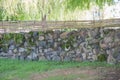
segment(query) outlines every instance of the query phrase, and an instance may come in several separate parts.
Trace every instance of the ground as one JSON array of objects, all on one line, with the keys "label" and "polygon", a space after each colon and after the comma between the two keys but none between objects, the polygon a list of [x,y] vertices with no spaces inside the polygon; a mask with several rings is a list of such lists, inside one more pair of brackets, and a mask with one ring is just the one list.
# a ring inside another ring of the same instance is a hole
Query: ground
[{"label": "ground", "polygon": [[[86,70],[78,68],[70,68],[68,69],[59,69],[51,71],[45,72],[41,74],[33,74],[30,78],[30,80],[93,80],[99,77],[98,76],[98,75],[96,71],[95,70],[87,69]],[[97,76],[94,76],[95,75]]]},{"label": "ground", "polygon": [[120,80],[120,64],[114,65],[106,64],[106,62],[60,62],[42,61],[22,61],[14,60],[4,59],[0,59],[0,80]]},{"label": "ground", "polygon": [[30,78],[30,80],[120,80],[120,75],[119,77],[120,73],[120,69],[106,69],[101,67],[100,69],[100,67],[96,69],[85,68],[87,69],[74,68],[64,69],[59,69],[51,71],[46,72],[39,74],[36,73],[31,75]]}]

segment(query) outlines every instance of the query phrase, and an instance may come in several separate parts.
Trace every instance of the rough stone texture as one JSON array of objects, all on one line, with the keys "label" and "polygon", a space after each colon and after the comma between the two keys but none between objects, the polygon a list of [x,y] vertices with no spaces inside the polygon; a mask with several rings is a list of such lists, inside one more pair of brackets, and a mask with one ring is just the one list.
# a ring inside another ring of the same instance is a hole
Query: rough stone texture
[{"label": "rough stone texture", "polygon": [[[4,34],[0,34],[0,57],[4,58],[8,58],[24,60],[43,60],[62,61],[96,61],[99,54],[107,54],[108,58],[108,63],[113,63],[111,59],[115,59],[114,61],[120,62],[120,29],[113,29],[95,28],[81,28],[83,29],[79,29],[76,31],[61,31],[59,30],[42,32],[38,32],[22,33],[23,37],[21,37],[19,42],[16,41],[20,39],[15,40],[17,36],[12,37],[13,33],[8,36],[12,36],[8,41],[6,37],[4,37],[4,35],[8,35],[9,33]],[[16,34],[20,34],[21,36],[21,32]]]}]

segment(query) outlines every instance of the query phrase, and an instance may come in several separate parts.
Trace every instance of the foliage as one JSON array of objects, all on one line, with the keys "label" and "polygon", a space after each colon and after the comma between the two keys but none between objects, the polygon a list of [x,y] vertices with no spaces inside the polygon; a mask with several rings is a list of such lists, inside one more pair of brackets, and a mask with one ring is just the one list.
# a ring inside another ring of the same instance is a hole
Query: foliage
[{"label": "foliage", "polygon": [[81,9],[82,10],[91,8],[89,7],[94,4],[95,6],[95,4],[99,6],[101,9],[106,3],[110,5],[111,4],[113,3],[113,0],[67,0],[67,9],[75,10],[76,9]]},{"label": "foliage", "polygon": [[96,5],[96,4],[101,8],[103,7],[105,3],[112,4],[113,2],[113,0],[0,0],[0,20],[9,20],[7,21],[13,20],[11,21],[18,20],[43,20],[41,19],[46,18],[48,20],[70,20],[75,19],[76,15],[78,15],[79,10],[89,9],[91,5]]},{"label": "foliage", "polygon": [[68,37],[63,40],[66,42],[63,43],[61,47],[62,47],[62,49],[68,48],[66,49],[71,48],[73,48],[74,39],[75,37],[71,35],[71,36]]},{"label": "foliage", "polygon": [[63,7],[63,2],[62,2],[59,0],[48,0],[50,1],[46,0],[25,0],[27,1],[21,0],[1,0],[0,3],[0,20],[13,20],[11,21],[16,20],[40,20],[46,15],[48,19],[56,18],[57,20],[57,17],[55,17],[60,15],[60,11],[62,10],[64,6]]},{"label": "foliage", "polygon": [[97,59],[99,60],[97,61],[105,62],[103,61],[107,61],[107,56],[104,54],[99,54]]},{"label": "foliage", "polygon": [[3,34],[2,42],[4,43],[8,43],[10,40],[14,40],[14,42],[18,44],[19,42],[20,44],[23,40],[23,36],[24,37],[22,34],[12,33],[5,33],[7,34]]}]

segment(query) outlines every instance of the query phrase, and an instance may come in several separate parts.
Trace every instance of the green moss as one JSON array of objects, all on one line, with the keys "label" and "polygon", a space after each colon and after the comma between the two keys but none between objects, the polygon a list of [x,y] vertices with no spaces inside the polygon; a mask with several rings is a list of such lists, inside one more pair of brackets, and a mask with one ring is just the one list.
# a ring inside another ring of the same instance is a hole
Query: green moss
[{"label": "green moss", "polygon": [[33,36],[33,32],[31,31],[32,32],[27,33],[31,35],[31,38]]},{"label": "green moss", "polygon": [[7,45],[3,45],[2,48],[4,52],[7,52],[8,48],[8,46]]},{"label": "green moss", "polygon": [[69,47],[73,48],[74,38],[76,37],[72,36],[67,37],[69,38],[63,39],[67,41],[62,44],[62,49],[69,48]]},{"label": "green moss", "polygon": [[24,38],[25,37],[21,34],[14,34],[14,41],[17,43],[22,43],[22,42]]},{"label": "green moss", "polygon": [[18,33],[5,33],[7,34],[3,34],[3,37],[0,41],[0,43],[4,44],[2,43],[7,43],[11,40],[14,40],[14,42],[20,44],[18,43],[22,43],[24,36],[22,34]]},{"label": "green moss", "polygon": [[99,54],[97,58],[98,60],[98,61],[102,62],[107,61],[107,56],[104,54]]},{"label": "green moss", "polygon": [[38,35],[43,35],[45,33],[41,31],[40,32],[39,30]]}]

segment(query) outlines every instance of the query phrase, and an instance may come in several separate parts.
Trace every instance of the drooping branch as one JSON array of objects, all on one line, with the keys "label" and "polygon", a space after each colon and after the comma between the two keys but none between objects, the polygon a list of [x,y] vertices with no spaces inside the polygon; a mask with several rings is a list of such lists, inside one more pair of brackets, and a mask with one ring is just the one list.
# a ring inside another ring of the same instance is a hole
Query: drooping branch
[{"label": "drooping branch", "polygon": [[67,9],[74,10],[78,8],[82,10],[85,9],[89,9],[91,5],[91,4],[95,4],[99,6],[101,8],[106,4],[110,5],[111,4],[115,1],[111,0],[66,0],[67,2]]}]

